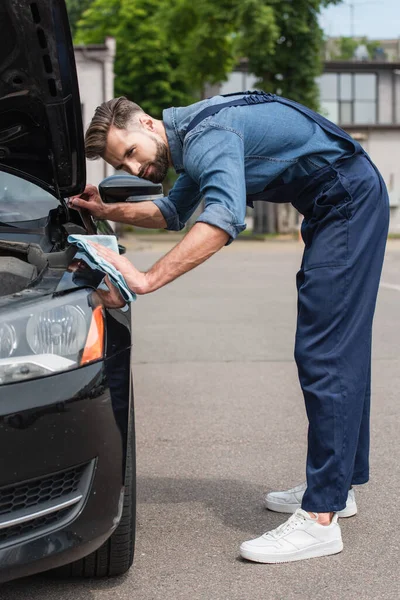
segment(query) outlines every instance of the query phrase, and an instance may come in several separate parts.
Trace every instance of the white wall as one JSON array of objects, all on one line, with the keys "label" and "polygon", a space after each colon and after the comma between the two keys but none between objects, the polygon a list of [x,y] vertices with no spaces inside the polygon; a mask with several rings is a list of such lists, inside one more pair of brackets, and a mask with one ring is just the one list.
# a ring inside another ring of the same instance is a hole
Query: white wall
[{"label": "white wall", "polygon": [[378,83],[379,111],[378,120],[379,124],[391,124],[394,120],[393,110],[392,83],[392,71],[381,71],[379,74]]},{"label": "white wall", "polygon": [[400,125],[400,73],[397,73],[395,79],[395,100],[396,98],[395,105],[395,113],[396,111],[395,122]]},{"label": "white wall", "polygon": [[386,183],[389,192],[391,207],[391,211],[390,232],[396,233],[400,232],[400,163],[399,159],[400,137],[400,131],[395,130],[378,131],[372,130],[367,135],[367,139],[361,143],[380,171]]},{"label": "white wall", "polygon": [[[97,107],[103,102],[112,99],[114,95],[114,74],[115,40],[108,37],[103,47],[89,47],[85,48],[81,46],[75,47],[75,56],[80,93],[81,103],[83,106],[83,123],[85,132]],[[114,170],[101,159],[94,161],[86,161],[87,171],[87,182],[96,185],[105,177],[114,173]]]}]

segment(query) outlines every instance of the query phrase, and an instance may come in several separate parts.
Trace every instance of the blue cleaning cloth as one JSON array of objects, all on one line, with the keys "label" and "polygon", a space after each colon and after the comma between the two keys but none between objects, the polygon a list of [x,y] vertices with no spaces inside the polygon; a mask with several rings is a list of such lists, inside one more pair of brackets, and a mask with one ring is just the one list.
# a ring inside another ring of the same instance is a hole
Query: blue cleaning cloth
[{"label": "blue cleaning cloth", "polygon": [[[68,236],[68,242],[77,246],[81,251],[76,254],[74,259],[83,259],[92,269],[99,269],[108,275],[112,283],[119,291],[126,302],[131,302],[136,300],[136,295],[128,286],[124,278],[118,270],[107,261],[98,255],[95,248],[87,242],[93,241],[119,253],[118,245],[116,237],[112,235],[77,235],[73,234]],[[106,285],[102,283],[98,288],[108,289]]]}]

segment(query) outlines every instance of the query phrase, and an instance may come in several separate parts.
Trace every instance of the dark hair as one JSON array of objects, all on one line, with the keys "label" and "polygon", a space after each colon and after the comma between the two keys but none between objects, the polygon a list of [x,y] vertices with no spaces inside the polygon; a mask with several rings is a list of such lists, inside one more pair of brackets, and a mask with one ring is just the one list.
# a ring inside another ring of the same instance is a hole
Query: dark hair
[{"label": "dark hair", "polygon": [[88,159],[93,160],[103,157],[106,149],[107,137],[111,126],[121,129],[125,129],[130,122],[140,113],[144,113],[141,107],[125,97],[118,97],[103,103],[97,108],[85,135],[85,154]]}]

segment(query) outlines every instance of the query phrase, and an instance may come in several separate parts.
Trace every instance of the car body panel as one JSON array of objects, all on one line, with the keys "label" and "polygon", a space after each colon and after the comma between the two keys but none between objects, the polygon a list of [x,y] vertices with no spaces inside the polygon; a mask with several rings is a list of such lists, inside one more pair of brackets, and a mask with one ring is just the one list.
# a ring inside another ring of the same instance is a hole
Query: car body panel
[{"label": "car body panel", "polygon": [[[30,316],[37,311],[41,314],[50,303],[74,303],[74,293],[84,305],[84,314],[93,320],[92,310],[101,305],[104,318],[104,356],[80,368],[79,356],[60,372],[34,378],[34,371],[24,380],[3,379],[0,391],[0,582],[6,581],[68,564],[86,556],[101,546],[117,527],[122,513],[126,477],[128,444],[133,444],[133,387],[131,369],[131,310],[129,306],[119,309],[107,307],[105,292],[97,289],[105,274],[73,259],[77,250],[68,243],[68,234],[113,234],[108,222],[95,222],[86,211],[69,210],[63,198],[83,192],[86,177],[81,112],[73,49],[64,0],[3,0],[0,4],[0,273],[13,281],[7,265],[25,262],[36,267],[30,280],[0,291],[0,317],[7,327],[20,315]],[[14,357],[12,349],[6,358]]]},{"label": "car body panel", "polygon": [[126,442],[126,435],[128,424],[128,406],[123,402],[129,399],[129,378],[124,377],[115,397],[109,386],[109,369],[114,370],[116,364],[124,364],[129,371],[129,350],[115,356],[108,368],[107,361],[43,379],[0,387],[0,454],[2,458],[2,485],[38,478],[95,459],[96,466],[88,495],[79,514],[70,522],[61,528],[26,540],[17,540],[9,544],[0,543],[0,582],[52,568],[78,559],[97,549],[111,534],[117,525],[121,514],[121,502],[124,486]]},{"label": "car body panel", "polygon": [[131,350],[130,311],[106,310],[106,360],[70,371],[34,380],[0,386],[0,452],[1,460],[0,493],[13,485],[38,479],[92,461],[96,463],[94,474],[81,510],[72,520],[48,532],[40,527],[32,538],[21,536],[11,539],[11,543],[4,542],[0,536],[0,582],[53,568],[77,560],[98,548],[113,532],[120,519],[125,478],[126,456],[133,394],[130,361]]},{"label": "car body panel", "polygon": [[73,48],[65,4],[62,0],[3,0],[0,5],[0,169],[31,181],[60,199],[83,192],[86,178],[81,109]]},{"label": "car body panel", "polygon": [[[99,548],[115,530],[121,516],[125,479],[127,448],[133,408],[133,388],[131,370],[131,308],[109,309],[103,304],[105,327],[104,360],[57,374],[0,386],[0,565],[0,582],[58,567],[80,559]],[[67,243],[67,233],[77,227],[84,231],[77,212],[75,222],[67,220],[73,213],[60,206],[63,217],[61,223],[50,216],[34,223],[43,231],[33,238],[22,230],[0,233],[0,254],[13,254],[18,250],[35,254],[42,267],[36,280],[23,290],[0,298],[0,315],[11,315],[38,309],[53,298],[61,297],[73,303],[74,293],[87,295],[87,306],[98,306],[99,297],[96,291],[105,274],[81,264],[77,271],[73,267],[76,249]],[[38,527],[30,536],[26,534],[12,535],[13,529],[4,527],[4,522],[17,516],[13,510],[4,511],[10,491],[91,462],[95,464],[92,480],[75,513],[73,508],[57,523]],[[60,235],[56,243],[50,239],[52,227]],[[4,539],[4,533],[12,532],[10,540]],[[98,224],[92,222],[95,234]],[[103,231],[110,226],[104,222]]]}]

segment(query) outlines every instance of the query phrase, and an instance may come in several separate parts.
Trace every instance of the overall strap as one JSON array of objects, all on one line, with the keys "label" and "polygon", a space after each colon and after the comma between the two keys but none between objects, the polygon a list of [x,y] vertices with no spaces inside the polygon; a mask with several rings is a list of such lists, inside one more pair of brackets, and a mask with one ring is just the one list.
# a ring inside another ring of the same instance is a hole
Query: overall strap
[{"label": "overall strap", "polygon": [[[186,130],[186,134],[196,127],[201,121],[208,117],[218,113],[222,109],[234,106],[241,106],[252,105],[275,101],[277,97],[273,94],[271,94],[260,91],[248,92],[243,92],[243,96],[244,97],[218,104],[211,105],[199,112],[192,120],[189,124]],[[231,94],[223,95],[223,97],[236,96],[241,94],[240,92]]]},{"label": "overall strap", "polygon": [[[262,91],[256,90],[255,91],[239,92],[223,95],[223,97],[242,96],[233,100],[209,106],[199,112],[188,125],[186,132],[187,134],[198,125],[204,119],[217,113],[223,109],[234,106],[257,105],[263,103],[277,102],[291,107],[300,112],[315,122],[325,131],[351,143],[353,147],[352,157],[356,154],[365,154],[359,143],[352,139],[348,133],[319,114],[304,106],[294,101]],[[321,167],[316,173],[295,180],[285,184],[282,178],[278,178],[272,182],[262,191],[254,194],[247,194],[246,203],[249,207],[254,207],[253,201],[290,202],[315,179],[332,177],[332,166]],[[338,159],[338,163],[344,159]]]},{"label": "overall strap", "polygon": [[349,134],[340,127],[327,119],[323,116],[307,107],[287,98],[280,97],[276,100],[281,104],[288,106],[303,114],[315,122],[326,132],[347,141],[353,145],[353,154],[360,153],[364,153],[359,143],[352,138]]},{"label": "overall strap", "polygon": [[300,112],[318,124],[325,131],[349,142],[353,145],[353,153],[363,153],[361,146],[347,132],[318,113],[294,101],[282,97],[275,94],[267,93],[261,90],[255,90],[253,91],[239,92],[223,95],[221,97],[241,96],[243,97],[226,102],[209,106],[198,113],[189,124],[186,131],[187,134],[204,119],[217,113],[224,108],[235,106],[248,106],[271,102],[277,102],[291,107]]}]

